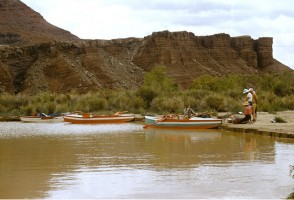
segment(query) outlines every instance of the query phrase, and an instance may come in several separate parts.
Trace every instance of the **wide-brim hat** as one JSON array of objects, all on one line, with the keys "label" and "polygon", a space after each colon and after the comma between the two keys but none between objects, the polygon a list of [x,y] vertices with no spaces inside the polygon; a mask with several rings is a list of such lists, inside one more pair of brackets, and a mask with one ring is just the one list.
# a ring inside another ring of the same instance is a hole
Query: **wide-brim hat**
[{"label": "wide-brim hat", "polygon": [[245,106],[249,105],[249,102],[248,101],[245,101],[241,104]]},{"label": "wide-brim hat", "polygon": [[243,92],[243,94],[248,93],[250,91],[248,89],[244,89]]}]

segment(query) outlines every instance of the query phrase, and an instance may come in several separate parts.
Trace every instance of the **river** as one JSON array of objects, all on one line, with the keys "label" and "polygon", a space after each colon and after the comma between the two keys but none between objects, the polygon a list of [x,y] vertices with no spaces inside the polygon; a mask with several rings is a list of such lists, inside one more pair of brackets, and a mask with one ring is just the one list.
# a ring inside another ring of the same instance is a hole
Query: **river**
[{"label": "river", "polygon": [[124,199],[172,198],[191,199],[223,198],[230,199],[250,198],[259,199],[285,199],[294,189],[294,179],[290,175],[289,165],[294,165],[294,140],[273,138],[259,135],[234,133],[218,130],[207,130],[187,131],[142,129],[143,125],[139,123],[89,125],[80,125],[63,123],[41,124],[14,122],[0,122],[0,198],[78,199],[101,198]]}]

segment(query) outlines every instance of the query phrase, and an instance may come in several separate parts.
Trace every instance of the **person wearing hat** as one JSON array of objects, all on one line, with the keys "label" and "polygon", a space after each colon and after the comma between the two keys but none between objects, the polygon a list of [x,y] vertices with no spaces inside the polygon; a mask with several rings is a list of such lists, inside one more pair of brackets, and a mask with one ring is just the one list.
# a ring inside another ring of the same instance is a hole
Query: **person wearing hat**
[{"label": "person wearing hat", "polygon": [[246,102],[247,100],[252,107],[252,95],[249,91],[248,89],[244,89],[243,92],[244,95],[246,95],[245,100]]},{"label": "person wearing hat", "polygon": [[242,105],[246,106],[245,107],[244,114],[245,115],[244,118],[243,118],[238,122],[241,124],[245,124],[249,122],[251,122],[251,118],[252,110],[251,105],[247,102],[249,101],[245,101]]},{"label": "person wearing hat", "polygon": [[249,94],[250,92],[252,96],[252,110],[253,122],[255,122],[257,118],[257,96],[254,90],[252,89],[254,88],[250,88],[249,90]]}]

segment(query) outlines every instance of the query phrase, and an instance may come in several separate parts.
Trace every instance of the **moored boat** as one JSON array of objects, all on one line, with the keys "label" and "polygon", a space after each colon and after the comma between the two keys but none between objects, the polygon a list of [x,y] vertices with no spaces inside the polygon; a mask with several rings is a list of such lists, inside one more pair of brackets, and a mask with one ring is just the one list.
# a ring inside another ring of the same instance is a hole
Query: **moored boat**
[{"label": "moored boat", "polygon": [[51,116],[45,115],[47,116],[24,116],[20,117],[20,120],[23,122],[40,123],[49,123],[62,122],[64,121],[63,116]]},{"label": "moored boat", "polygon": [[127,122],[131,121],[135,119],[135,115],[133,114],[122,114],[104,115],[93,115],[85,113],[83,114],[72,114],[64,116],[64,121],[76,124],[88,124],[107,123],[118,123]]},{"label": "moored boat", "polygon": [[151,127],[156,128],[164,128],[185,129],[211,129],[220,127],[222,123],[222,119],[212,118],[208,118],[194,117],[187,119],[172,118],[162,117],[145,116],[145,124],[146,124],[143,128]]}]

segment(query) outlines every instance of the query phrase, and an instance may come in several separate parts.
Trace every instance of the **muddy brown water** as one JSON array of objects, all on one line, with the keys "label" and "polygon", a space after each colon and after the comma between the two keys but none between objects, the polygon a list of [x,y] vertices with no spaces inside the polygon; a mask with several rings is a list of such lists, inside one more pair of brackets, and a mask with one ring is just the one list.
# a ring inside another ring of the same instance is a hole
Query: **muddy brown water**
[{"label": "muddy brown water", "polygon": [[65,123],[39,124],[16,122],[0,122],[0,198],[34,198],[63,199],[104,198],[158,198],[218,198],[237,199],[243,198],[284,199],[294,190],[294,180],[289,173],[289,165],[294,165],[294,139],[280,139],[257,135],[235,133],[218,130],[208,130],[186,131],[143,129],[143,125],[138,123],[95,125],[74,125]]}]

